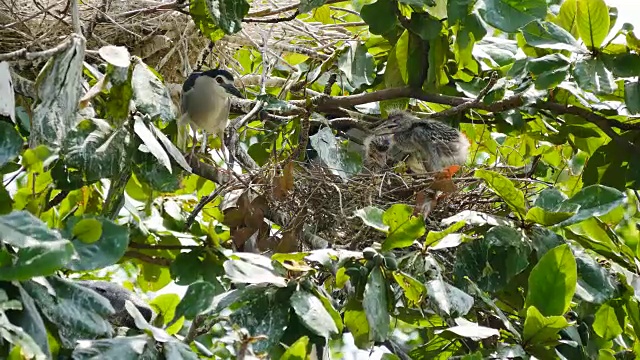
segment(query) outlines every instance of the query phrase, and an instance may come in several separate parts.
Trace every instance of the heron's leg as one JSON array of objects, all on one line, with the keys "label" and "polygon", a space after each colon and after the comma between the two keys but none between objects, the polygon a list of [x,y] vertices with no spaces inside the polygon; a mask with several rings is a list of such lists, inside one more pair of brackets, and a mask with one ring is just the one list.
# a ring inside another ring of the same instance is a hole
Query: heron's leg
[{"label": "heron's leg", "polygon": [[193,136],[192,145],[190,153],[191,157],[193,157],[195,153],[195,149],[197,141],[197,131],[194,126],[193,128],[192,126],[192,130]]},{"label": "heron's leg", "polygon": [[201,146],[201,151],[202,153],[206,153],[207,145],[208,134],[207,132],[203,130],[203,137],[204,135]]}]

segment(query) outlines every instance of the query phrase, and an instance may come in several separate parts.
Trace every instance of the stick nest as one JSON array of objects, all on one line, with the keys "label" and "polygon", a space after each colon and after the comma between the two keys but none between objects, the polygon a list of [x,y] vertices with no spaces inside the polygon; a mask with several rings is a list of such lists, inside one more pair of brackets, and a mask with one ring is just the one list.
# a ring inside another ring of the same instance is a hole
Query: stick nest
[{"label": "stick nest", "polygon": [[[425,176],[402,174],[395,173],[391,170],[378,173],[360,173],[345,181],[322,165],[307,165],[298,168],[294,175],[293,190],[279,199],[272,199],[271,207],[293,219],[289,227],[303,226],[307,232],[317,235],[328,242],[331,247],[343,247],[355,250],[369,246],[374,242],[382,243],[387,235],[367,225],[354,213],[368,207],[376,207],[384,211],[394,204],[401,203],[415,207],[420,193],[432,191],[434,180]],[[478,179],[453,177],[457,190],[440,199],[432,209],[425,221],[428,230],[441,230],[447,227],[441,224],[441,220],[457,214],[464,210],[471,210],[496,213],[495,197]],[[418,217],[423,214],[414,212]]]}]

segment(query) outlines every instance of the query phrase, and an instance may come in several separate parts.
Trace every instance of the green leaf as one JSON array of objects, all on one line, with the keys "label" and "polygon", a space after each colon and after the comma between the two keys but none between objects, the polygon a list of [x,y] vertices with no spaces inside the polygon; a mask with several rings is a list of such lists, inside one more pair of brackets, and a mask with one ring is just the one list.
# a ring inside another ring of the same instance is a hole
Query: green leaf
[{"label": "green leaf", "polygon": [[591,185],[582,189],[571,198],[565,201],[562,205],[559,210],[567,212],[577,210],[576,214],[570,218],[560,223],[561,226],[566,226],[577,223],[594,216],[601,216],[606,214],[625,203],[626,199],[626,195],[618,190],[613,188],[601,185]]},{"label": "green leaf", "polygon": [[338,141],[329,127],[324,127],[315,134],[309,137],[311,145],[318,153],[319,157],[332,172],[345,180],[350,178],[361,170],[362,162],[357,153],[348,152]]},{"label": "green leaf", "polygon": [[540,207],[532,207],[527,213],[524,220],[547,226],[551,226],[559,223],[569,218],[575,214],[575,212],[550,212]]},{"label": "green leaf", "polygon": [[355,210],[353,214],[363,220],[364,224],[374,228],[381,231],[387,232],[389,228],[383,221],[383,217],[384,211],[378,207],[369,206],[364,208]]},{"label": "green leaf", "polygon": [[424,220],[420,217],[413,216],[413,210],[411,206],[404,204],[394,204],[384,212],[382,219],[384,224],[388,226],[389,228],[387,237],[382,245],[382,250],[387,251],[396,248],[402,248],[410,246],[417,239],[424,235],[425,231]]},{"label": "green leaf", "polygon": [[305,13],[309,12],[314,9],[323,5],[327,1],[325,0],[301,0],[298,9],[300,14],[301,13]]},{"label": "green leaf", "polygon": [[581,247],[571,247],[576,260],[578,275],[579,276],[576,291],[576,296],[584,301],[597,304],[601,304],[609,300],[613,299],[617,292],[616,279],[587,252]]},{"label": "green leaf", "polygon": [[568,197],[563,193],[559,190],[555,188],[548,188],[541,191],[535,201],[534,204],[535,207],[539,207],[547,211],[551,212],[555,212],[559,209],[561,205]]},{"label": "green leaf", "polygon": [[[188,345],[182,342],[172,339],[173,340],[164,343],[164,359],[189,360],[197,360],[200,358],[192,350]],[[157,359],[158,357],[152,357]]]},{"label": "green leaf", "polygon": [[623,333],[622,325],[616,314],[616,310],[608,304],[603,304],[595,314],[595,318],[593,324],[593,329],[595,333],[606,341],[610,341],[619,335]]},{"label": "green leaf", "polygon": [[245,0],[206,0],[207,7],[215,25],[219,27],[227,34],[234,34],[240,31],[242,19],[246,16],[249,10],[250,6]]},{"label": "green leaf", "polygon": [[80,85],[82,83],[85,40],[78,37],[69,38],[70,43],[66,50],[53,56],[39,73],[35,84],[38,99],[34,104],[30,132],[30,146],[45,145],[53,149],[58,148],[70,130],[74,128],[77,122],[76,113],[82,89]]},{"label": "green leaf", "polygon": [[64,240],[59,233],[48,228],[42,221],[26,211],[15,211],[6,215],[0,216],[0,238],[4,243],[21,248],[25,248],[37,246],[44,242],[58,242]]},{"label": "green leaf", "polygon": [[17,122],[15,121],[16,114],[15,97],[12,79],[11,78],[9,63],[3,60],[0,64],[0,117],[10,118],[13,123]]},{"label": "green leaf", "polygon": [[168,89],[158,77],[153,69],[140,60],[138,60],[134,68],[132,76],[131,84],[133,92],[133,100],[137,110],[153,119],[158,118],[165,122],[173,121],[177,115],[177,109],[172,99]]},{"label": "green leaf", "polygon": [[425,285],[416,279],[407,274],[398,271],[394,271],[393,276],[396,281],[400,287],[404,290],[404,296],[408,299],[410,304],[419,305],[426,293],[426,289]]},{"label": "green leaf", "polygon": [[518,0],[484,0],[484,8],[479,9],[479,13],[488,24],[496,28],[509,33],[513,33],[530,22],[539,19],[543,19],[547,13],[547,2],[544,0],[528,0],[524,1]]},{"label": "green leaf", "polygon": [[468,338],[474,341],[480,341],[494,336],[499,337],[500,333],[498,330],[491,328],[477,325],[479,324],[464,321],[460,321],[465,324],[451,327],[444,330],[440,330],[435,332],[437,334],[444,332],[448,332],[456,335],[460,337]]},{"label": "green leaf", "polygon": [[287,297],[289,293],[288,289],[278,289],[271,286],[260,292],[255,292],[240,305],[230,316],[232,323],[236,323],[240,326],[246,328],[250,334],[265,335],[267,339],[259,340],[253,343],[253,350],[257,352],[268,351],[279,344],[287,326],[290,322],[290,303]]},{"label": "green leaf", "polygon": [[241,258],[238,260],[232,259],[225,261],[223,265],[226,275],[233,282],[253,284],[266,283],[270,283],[280,287],[287,287],[286,279],[278,274],[268,258],[259,254],[243,253],[236,253],[233,255]]},{"label": "green leaf", "polygon": [[[127,249],[129,242],[129,232],[127,227],[119,225],[112,221],[101,217],[89,218],[100,223],[101,233],[99,239],[92,243],[87,243],[79,239],[73,240],[72,243],[78,255],[66,265],[67,268],[76,271],[87,271],[100,269],[118,262],[124,255]],[[70,218],[65,228],[67,234],[72,234],[77,224],[87,219],[82,220],[78,217]]]},{"label": "green leaf", "polygon": [[307,352],[307,347],[309,343],[309,336],[302,336],[288,348],[280,358],[282,360],[305,360]]},{"label": "green leaf", "polygon": [[421,13],[415,12],[409,21],[409,25],[408,30],[411,30],[411,32],[418,35],[422,40],[427,41],[435,40],[439,35],[443,28],[443,23],[436,18],[432,16],[428,13]]},{"label": "green leaf", "polygon": [[293,293],[290,299],[291,305],[293,309],[304,326],[315,334],[327,339],[333,334],[337,334],[338,330],[334,321],[330,314],[324,307],[320,299],[308,292],[303,290],[300,290]]},{"label": "green leaf", "polygon": [[590,91],[600,95],[609,94],[613,93],[615,88],[616,88],[612,74],[605,66],[604,62],[600,59],[590,59],[584,58],[577,61],[574,67],[573,71],[576,81],[580,88],[586,91]]},{"label": "green leaf", "polygon": [[364,310],[362,304],[354,298],[350,298],[345,306],[344,317],[344,322],[346,327],[353,336],[355,345],[361,348],[366,348],[370,342],[369,329],[370,327]]},{"label": "green leaf", "polygon": [[435,308],[439,310],[439,314],[452,317],[465,316],[471,309],[474,303],[474,298],[456,287],[449,284],[442,280],[437,279],[429,281],[426,285],[428,298],[430,303],[434,304]]},{"label": "green leaf", "polygon": [[71,130],[65,139],[61,152],[64,156],[65,170],[72,174],[77,173],[81,174],[82,178],[88,182],[97,181],[104,178],[110,178],[121,173],[130,158],[126,145],[129,135],[128,131],[123,127],[113,130],[106,121],[99,119],[86,119],[77,124],[76,128]]},{"label": "green leaf", "polygon": [[444,230],[440,231],[435,231],[433,230],[428,232],[425,242],[425,246],[431,247],[435,245],[449,235],[454,233],[462,228],[466,223],[463,221],[459,221],[454,223]]},{"label": "green leaf", "polygon": [[610,20],[608,8],[604,0],[577,0],[576,26],[579,34],[585,44],[589,48],[599,48],[609,33],[610,25]]},{"label": "green leaf", "polygon": [[345,75],[348,80],[355,89],[357,89],[364,85],[370,85],[373,83],[375,75],[375,65],[373,57],[367,50],[367,48],[362,42],[351,42],[351,44],[345,47],[347,48],[338,59],[338,67]]},{"label": "green leaf", "polygon": [[600,54],[599,57],[603,62],[608,70],[610,70],[615,77],[631,77],[640,76],[640,54],[626,53],[627,52],[620,54]]},{"label": "green leaf", "polygon": [[485,180],[490,189],[494,191],[499,196],[519,215],[524,216],[527,212],[524,196],[524,194],[521,190],[517,189],[511,180],[496,172],[482,169],[475,170],[474,176]]},{"label": "green leaf", "polygon": [[576,261],[568,245],[564,244],[548,251],[540,260],[532,270],[529,277],[527,294],[525,303],[525,307],[534,306],[545,316],[563,315],[568,309],[576,289],[577,277],[577,268]]},{"label": "green leaf", "polygon": [[[52,276],[45,279],[49,282],[47,287],[32,281],[27,281],[22,284],[27,293],[33,298],[41,312],[50,322],[57,326],[57,333],[62,343],[65,348],[73,348],[78,340],[102,337],[110,337],[114,331],[106,318],[115,312],[108,300],[94,291],[69,281]],[[49,293],[49,289],[55,290],[55,297]]]},{"label": "green leaf", "polygon": [[89,244],[93,243],[97,241],[101,238],[102,234],[102,223],[98,220],[94,218],[87,218],[82,220],[81,220],[74,225],[72,232],[73,237],[74,237],[85,243]]},{"label": "green leaf", "polygon": [[[26,352],[37,353],[38,349],[32,349],[33,344],[40,348],[41,352],[48,356],[45,358],[51,358],[51,353],[47,330],[45,324],[33,299],[24,289],[21,285],[13,285],[7,282],[0,283],[0,309],[7,309],[9,304],[3,303],[9,299],[19,299],[21,306],[20,311],[10,311],[5,314],[11,324],[17,328],[25,332],[32,340],[18,341],[19,346],[26,347]],[[18,334],[21,332],[16,329]],[[10,302],[18,300],[10,300]]]},{"label": "green leaf", "polygon": [[[484,238],[465,243],[458,247],[454,268],[454,272],[459,279],[468,277],[486,292],[494,292],[502,289],[517,275],[527,268],[529,264],[528,260],[531,250],[529,243],[522,233],[511,226],[500,225],[493,227],[486,232]],[[465,285],[460,281],[455,284],[461,287]]]},{"label": "green leaf", "polygon": [[208,5],[208,0],[191,0],[189,3],[189,13],[194,22],[205,36],[209,38],[212,41],[218,41],[226,34],[223,30],[216,26],[214,21],[210,13]]},{"label": "green leaf", "polygon": [[369,32],[376,35],[381,35],[385,34],[393,29],[397,22],[397,19],[395,13],[396,7],[392,0],[377,0],[376,2],[368,4],[362,7],[360,14],[361,18],[369,25]]},{"label": "green leaf", "polygon": [[[169,293],[165,294],[161,294],[157,296],[149,302],[149,306],[157,313],[162,325],[167,325],[175,316],[176,308],[182,299],[176,294]],[[172,335],[180,331],[184,323],[184,319],[181,318],[170,326],[166,328],[167,333],[172,334]],[[154,324],[158,324],[157,320],[154,320]]]},{"label": "green leaf", "polygon": [[0,120],[0,168],[6,164],[10,161],[14,159],[19,155],[22,148],[24,142],[22,138],[12,123]]},{"label": "green leaf", "polygon": [[141,118],[136,116],[135,119],[134,128],[135,132],[138,136],[143,142],[147,148],[171,174],[172,170],[171,163],[168,155],[153,134],[147,127],[144,122]]},{"label": "green leaf", "polygon": [[148,343],[148,338],[146,334],[130,337],[119,337],[111,339],[87,340],[81,340],[74,349],[72,356],[73,359],[82,360],[90,360],[95,358],[99,353],[99,357],[123,360],[130,360],[139,359]]},{"label": "green leaf", "polygon": [[193,171],[182,154],[182,152],[172,143],[170,139],[159,130],[154,124],[150,123],[149,125],[151,130],[157,139],[161,142],[165,149],[171,156],[184,170],[190,172]]},{"label": "green leaf", "polygon": [[210,307],[215,296],[220,292],[212,283],[204,281],[200,281],[191,284],[187,289],[184,296],[178,305],[177,305],[173,319],[177,319],[183,316],[188,319],[192,319],[196,316]]},{"label": "green leaf", "polygon": [[100,57],[108,63],[114,66],[124,68],[128,68],[131,63],[130,54],[126,47],[122,46],[107,45],[102,47],[98,51]]},{"label": "green leaf", "polygon": [[561,4],[560,10],[556,19],[556,23],[572,34],[576,39],[579,35],[577,28],[577,23],[576,19],[577,11],[577,0],[566,0]]},{"label": "green leaf", "polygon": [[550,22],[537,20],[530,23],[521,30],[527,43],[532,46],[540,48],[556,50],[560,50],[577,51],[580,47],[578,41],[568,32],[561,27]]},{"label": "green leaf", "polygon": [[625,81],[625,87],[624,85],[625,95],[625,103],[629,113],[634,114],[634,115],[640,113],[640,81]]},{"label": "green leaf", "polygon": [[535,306],[530,306],[527,310],[526,318],[524,323],[523,340],[527,343],[533,345],[543,345],[554,344],[559,338],[559,331],[569,326],[569,324],[563,316],[550,316],[546,317],[541,314]]},{"label": "green leaf", "polygon": [[387,290],[388,285],[380,267],[374,267],[368,277],[363,296],[363,307],[369,327],[369,336],[371,341],[384,341],[387,339],[390,327],[390,318],[388,310]]},{"label": "green leaf", "polygon": [[535,59],[530,59],[527,63],[527,69],[535,78],[536,89],[547,89],[556,87],[559,84],[566,78],[569,73],[570,64],[569,60],[561,54],[551,54]]}]

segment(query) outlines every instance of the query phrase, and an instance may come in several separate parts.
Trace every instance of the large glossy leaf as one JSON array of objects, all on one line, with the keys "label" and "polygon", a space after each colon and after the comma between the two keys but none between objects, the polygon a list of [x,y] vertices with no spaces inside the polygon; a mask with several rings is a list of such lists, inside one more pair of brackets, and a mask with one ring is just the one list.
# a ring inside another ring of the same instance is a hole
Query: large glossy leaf
[{"label": "large glossy leaf", "polygon": [[329,313],[324,307],[320,299],[308,292],[303,290],[300,290],[293,293],[290,299],[291,305],[297,315],[302,323],[306,327],[314,333],[325,338],[329,338],[332,334],[337,334],[338,330],[334,321]]},{"label": "large glossy leaf", "polygon": [[201,281],[193,283],[189,286],[184,296],[176,308],[175,312],[174,319],[184,316],[188,319],[192,319],[199,314],[210,307],[213,301],[215,295],[219,294],[221,289],[217,289],[213,284],[205,281]]},{"label": "large glossy leaf", "polygon": [[426,284],[428,299],[433,303],[440,314],[453,317],[464,316],[470,311],[474,303],[474,298],[463,291],[449,284],[442,280],[431,280]]},{"label": "large glossy leaf", "polygon": [[172,171],[171,163],[168,155],[158,141],[151,131],[140,117],[135,117],[134,130],[138,136],[146,146],[149,152],[171,173]]},{"label": "large glossy leaf", "polygon": [[16,109],[15,104],[15,98],[12,79],[11,78],[9,63],[3,60],[0,64],[0,115],[8,118],[15,123],[15,113]]},{"label": "large glossy leaf", "polygon": [[309,343],[309,336],[302,336],[294,343],[288,348],[280,358],[282,360],[302,360],[306,359],[307,351],[307,347]]},{"label": "large glossy leaf", "polygon": [[527,211],[523,192],[515,187],[512,181],[500,174],[489,170],[479,169],[475,171],[475,177],[480,178],[485,180],[490,189],[494,191],[499,196],[518,214],[522,216],[526,215]]},{"label": "large glossy leaf", "polygon": [[603,304],[595,314],[595,319],[593,325],[593,329],[596,334],[607,341],[611,340],[624,332],[621,324],[616,312],[615,308],[608,304]]},{"label": "large glossy leaf", "polygon": [[344,317],[344,322],[346,327],[353,336],[355,344],[360,348],[366,348],[370,342],[369,328],[370,328],[362,303],[358,302],[355,298],[351,298],[345,306]]},{"label": "large glossy leaf", "polygon": [[577,14],[577,0],[565,0],[562,4],[559,12],[555,22],[569,32],[577,39],[579,35],[577,28],[576,16]]},{"label": "large glossy leaf", "polygon": [[388,226],[388,235],[382,246],[383,251],[390,250],[396,248],[402,248],[410,246],[415,240],[424,235],[425,231],[424,220],[420,217],[413,216],[413,210],[411,206],[404,204],[394,204],[384,212],[382,219],[384,224]]},{"label": "large glossy leaf", "polygon": [[199,358],[191,349],[188,345],[182,342],[178,341],[174,339],[174,340],[166,342],[163,349],[164,353],[166,359],[187,360],[198,360]]},{"label": "large glossy leaf", "polygon": [[[463,279],[466,275],[482,289],[489,292],[497,291],[505,287],[510,280],[525,269],[529,263],[528,259],[531,249],[529,244],[521,232],[509,226],[494,226],[486,233],[483,239],[477,239],[458,246],[457,259],[454,266],[454,272],[458,278]],[[456,285],[465,286],[461,280]]]},{"label": "large glossy leaf", "polygon": [[[585,186],[598,184],[610,187],[622,191],[629,189],[640,190],[640,158],[635,154],[615,141],[612,141],[599,147],[592,155],[584,168],[583,175],[583,181]],[[640,144],[640,141],[634,137],[633,133],[629,132],[622,135],[622,139]],[[640,102],[640,91],[637,98]]]},{"label": "large glossy leaf", "polygon": [[73,359],[80,360],[87,360],[94,359],[98,357],[103,358],[108,358],[122,360],[134,360],[139,359],[145,348],[148,344],[149,338],[145,334],[132,337],[119,337],[111,339],[89,340],[80,340],[72,353]]},{"label": "large glossy leaf", "polygon": [[287,283],[285,279],[277,273],[271,264],[268,258],[261,255],[245,253],[242,254],[238,253],[233,254],[242,258],[238,260],[232,259],[225,261],[224,266],[226,275],[234,282],[253,284],[264,283],[270,283],[280,287],[285,287]]},{"label": "large glossy leaf", "polygon": [[577,0],[576,26],[579,34],[586,46],[590,48],[599,48],[608,34],[610,27],[610,20],[608,8],[604,0]]},{"label": "large glossy leaf", "polygon": [[368,277],[364,292],[363,307],[369,326],[369,332],[370,340],[375,341],[385,341],[388,336],[390,324],[390,318],[388,310],[388,306],[387,293],[388,285],[380,267],[374,267]]},{"label": "large glossy leaf", "polygon": [[76,341],[101,337],[110,337],[113,331],[111,325],[107,322],[106,317],[115,311],[107,299],[89,289],[65,280],[55,277],[46,278],[57,296],[52,296],[46,287],[32,281],[22,283],[25,289],[34,300],[41,312],[49,321],[57,326],[57,331],[63,346],[67,348],[73,348]]},{"label": "large glossy leaf", "polygon": [[66,50],[52,57],[41,71],[36,81],[38,98],[33,109],[30,136],[30,143],[31,147],[42,144],[55,148],[60,147],[68,132],[75,127],[77,121],[76,113],[80,96],[85,45],[85,39],[75,36],[70,39],[71,43]]},{"label": "large glossy leaf", "polygon": [[541,48],[556,50],[560,50],[577,51],[580,47],[578,41],[568,32],[561,27],[550,22],[538,20],[530,23],[522,29],[522,32],[526,41],[529,45]]},{"label": "large glossy leaf", "polygon": [[133,100],[137,110],[153,119],[158,118],[165,122],[173,121],[177,115],[177,109],[171,97],[169,91],[151,68],[140,60],[138,60],[133,71],[132,78]]},{"label": "large glossy leaf", "polygon": [[189,2],[189,14],[202,33],[212,41],[219,41],[225,34],[225,32],[217,26],[213,19],[209,10],[208,0],[193,0]]},{"label": "large glossy leaf", "polygon": [[207,7],[215,25],[222,29],[226,34],[233,34],[239,32],[241,29],[241,22],[245,15],[248,13],[250,6],[245,0],[206,0]]},{"label": "large glossy leaf", "polygon": [[576,289],[577,279],[577,268],[576,261],[568,245],[563,244],[547,252],[540,260],[532,270],[529,277],[527,294],[526,299],[526,307],[534,306],[545,316],[563,315],[569,307]]},{"label": "large glossy leaf", "polygon": [[354,213],[354,215],[362,219],[365,225],[367,225],[381,231],[388,231],[389,227],[383,221],[383,217],[384,211],[378,207],[369,206],[364,208],[356,210]]},{"label": "large glossy leaf", "polygon": [[546,317],[541,314],[535,306],[530,306],[527,310],[526,318],[524,323],[523,340],[527,343],[533,345],[553,344],[559,337],[558,332],[563,329],[569,326],[569,324],[563,316],[550,316]]},{"label": "large glossy leaf", "polygon": [[365,22],[369,25],[369,31],[373,34],[382,35],[392,30],[397,23],[397,19],[395,13],[395,4],[390,0],[377,0],[376,2],[363,6],[360,15]]},{"label": "large glossy leaf", "polygon": [[[22,351],[22,355],[27,358],[45,359],[51,357],[50,351],[48,347],[48,342],[46,330],[42,321],[33,305],[33,301],[28,296],[22,300],[27,302],[26,304],[14,299],[10,300],[5,288],[12,287],[9,283],[0,283],[3,288],[0,288],[0,338],[20,347]],[[15,293],[12,289],[8,289],[11,293]],[[29,311],[29,315],[24,313]],[[30,320],[35,321],[32,324]]]},{"label": "large glossy leaf", "polygon": [[358,42],[353,42],[347,46],[344,52],[338,59],[338,67],[343,73],[354,88],[357,89],[364,85],[371,85],[373,82],[375,74],[375,66],[373,56],[367,51],[367,47],[362,43]]},{"label": "large glossy leaf", "polygon": [[561,54],[551,54],[535,59],[530,59],[527,63],[527,70],[534,76],[536,87],[536,89],[546,89],[553,88],[562,82],[569,74],[570,63],[568,59]]},{"label": "large glossy leaf", "polygon": [[9,122],[0,120],[0,167],[4,166],[8,162],[16,158],[19,154],[24,142],[22,138],[15,128],[13,124]]},{"label": "large glossy leaf", "polygon": [[63,147],[64,161],[67,167],[67,171],[80,173],[86,181],[90,182],[105,178],[110,178],[121,172],[128,160],[126,141],[129,136],[128,131],[123,127],[114,130],[106,121],[98,119],[87,119],[79,123],[76,128],[71,130],[69,134],[65,139]]},{"label": "large glossy leaf", "polygon": [[547,2],[544,0],[528,0],[524,1],[518,0],[484,0],[484,8],[479,10],[480,14],[489,25],[506,32],[515,32],[530,22],[538,19],[542,19],[546,16],[547,10]]},{"label": "large glossy leaf", "polygon": [[253,345],[254,352],[269,351],[273,346],[277,345],[282,337],[289,321],[290,308],[286,289],[277,290],[272,287],[265,291],[256,293],[245,301],[239,309],[235,310],[231,316],[232,321],[236,322],[241,326],[246,328],[252,336],[265,335],[266,339],[257,341]]},{"label": "large glossy leaf", "polygon": [[27,211],[15,211],[6,215],[0,216],[0,239],[5,243],[16,247],[23,248],[37,246],[44,242],[58,242],[64,239],[56,230],[49,229],[47,225]]},{"label": "large glossy leaf", "polygon": [[333,173],[339,176],[345,180],[349,178],[361,170],[361,161],[360,157],[357,153],[349,152],[339,143],[329,127],[324,127],[315,134],[309,137],[311,145],[317,152],[319,157]]},{"label": "large glossy leaf", "polygon": [[640,81],[626,81],[624,89],[625,89],[625,103],[629,112],[632,114],[636,114],[640,113]]},{"label": "large glossy leaf", "polygon": [[573,72],[577,83],[583,90],[592,92],[596,94],[611,94],[616,87],[611,72],[606,67],[603,61],[599,59],[581,59],[576,62]]},{"label": "large glossy leaf", "polygon": [[570,218],[560,223],[560,225],[565,226],[576,223],[594,216],[601,216],[606,214],[623,204],[626,199],[626,195],[618,190],[610,187],[599,185],[592,185],[585,187],[571,198],[565,201],[558,211],[576,211],[576,214]]},{"label": "large glossy leaf", "polygon": [[468,338],[475,341],[479,341],[485,339],[496,336],[499,337],[500,333],[498,330],[488,327],[480,326],[476,323],[472,323],[465,320],[457,320],[463,324],[448,328],[444,330],[439,330],[434,333],[439,334],[443,332],[448,332],[453,334],[456,336]]},{"label": "large glossy leaf", "polygon": [[[87,243],[79,239],[75,239],[72,241],[78,256],[68,263],[66,267],[72,270],[79,271],[84,271],[100,269],[118,262],[126,252],[129,241],[129,232],[126,227],[118,225],[110,220],[100,217],[95,218],[87,217],[83,219],[93,219],[99,222],[102,228],[102,232],[98,240],[92,243]],[[66,233],[71,234],[77,223],[81,220],[77,216],[69,219],[66,226]]]},{"label": "large glossy leaf", "polygon": [[598,304],[601,304],[613,298],[617,291],[616,279],[604,268],[588,253],[579,247],[571,247],[576,260],[578,275],[578,282],[576,290],[576,296],[585,301]]}]

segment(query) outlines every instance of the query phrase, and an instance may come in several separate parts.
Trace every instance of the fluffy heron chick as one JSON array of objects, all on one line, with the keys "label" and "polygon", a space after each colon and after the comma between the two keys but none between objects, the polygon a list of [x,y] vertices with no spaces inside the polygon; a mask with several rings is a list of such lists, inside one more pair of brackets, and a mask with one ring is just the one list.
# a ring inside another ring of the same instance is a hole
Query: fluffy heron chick
[{"label": "fluffy heron chick", "polygon": [[[182,114],[179,125],[183,126],[187,123],[191,125],[195,134],[196,129],[200,129],[217,137],[223,140],[224,132],[228,123],[228,119],[231,104],[230,97],[233,96],[245,98],[234,85],[234,79],[231,73],[225,70],[217,69],[200,72],[194,72],[183,82],[181,101],[181,108]],[[204,148],[206,145],[206,137],[202,144]]]},{"label": "fluffy heron chick", "polygon": [[387,142],[379,139],[389,139],[389,149],[394,148],[408,156],[407,164],[415,173],[434,172],[441,171],[453,165],[463,165],[467,161],[470,144],[467,138],[458,130],[439,121],[428,119],[423,119],[401,110],[393,110],[389,112],[388,121],[374,131],[375,135],[370,138],[367,150],[368,158],[381,157],[372,153],[385,147],[370,146],[380,141]]}]

